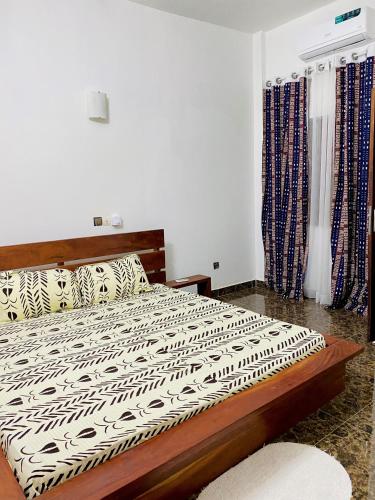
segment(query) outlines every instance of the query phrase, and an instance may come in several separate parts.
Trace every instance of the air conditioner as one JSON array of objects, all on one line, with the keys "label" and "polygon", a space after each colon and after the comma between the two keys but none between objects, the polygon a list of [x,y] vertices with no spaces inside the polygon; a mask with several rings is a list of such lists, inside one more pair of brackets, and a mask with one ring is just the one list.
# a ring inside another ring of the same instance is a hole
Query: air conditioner
[{"label": "air conditioner", "polygon": [[303,61],[307,61],[323,55],[341,50],[355,44],[368,41],[375,38],[375,13],[373,9],[369,7],[363,7],[338,16],[327,23],[317,25],[304,35],[305,36],[304,45],[300,50],[298,55]]}]

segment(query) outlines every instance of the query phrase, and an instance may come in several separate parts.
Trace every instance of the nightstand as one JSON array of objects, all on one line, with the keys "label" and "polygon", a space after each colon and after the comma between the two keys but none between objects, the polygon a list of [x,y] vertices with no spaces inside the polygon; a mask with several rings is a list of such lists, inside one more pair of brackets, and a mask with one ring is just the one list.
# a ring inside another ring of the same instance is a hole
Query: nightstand
[{"label": "nightstand", "polygon": [[165,283],[166,286],[173,288],[181,288],[193,285],[197,285],[198,294],[208,297],[212,297],[211,290],[211,279],[209,276],[201,275],[195,275],[188,277],[184,278],[184,281],[180,281],[172,280]]}]

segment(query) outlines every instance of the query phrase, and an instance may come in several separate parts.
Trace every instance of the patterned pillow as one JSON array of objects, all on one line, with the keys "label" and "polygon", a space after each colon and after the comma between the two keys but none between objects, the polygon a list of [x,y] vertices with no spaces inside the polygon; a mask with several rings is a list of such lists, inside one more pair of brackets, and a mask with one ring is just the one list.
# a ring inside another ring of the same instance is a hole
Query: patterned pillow
[{"label": "patterned pillow", "polygon": [[134,254],[130,254],[122,258],[111,261],[82,266],[76,269],[76,274],[81,293],[83,304],[87,306],[98,303],[102,303],[154,290],[150,285],[138,255]]},{"label": "patterned pillow", "polygon": [[79,289],[74,273],[68,270],[62,269],[50,269],[52,270],[32,271],[22,271],[18,272],[10,271],[0,273],[0,322],[8,322],[38,317],[46,314],[63,310],[77,308],[81,307],[81,301]]}]

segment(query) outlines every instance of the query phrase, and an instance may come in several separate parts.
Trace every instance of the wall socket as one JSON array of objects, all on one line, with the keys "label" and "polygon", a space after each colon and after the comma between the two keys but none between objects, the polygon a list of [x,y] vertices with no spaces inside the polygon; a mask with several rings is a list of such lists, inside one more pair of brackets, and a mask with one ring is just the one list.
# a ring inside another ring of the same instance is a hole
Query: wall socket
[{"label": "wall socket", "polygon": [[103,224],[103,218],[101,217],[95,217],[93,218],[94,226],[102,226]]},{"label": "wall socket", "polygon": [[218,262],[214,262],[213,265],[213,269],[215,270],[219,269],[220,265],[220,263]]},{"label": "wall socket", "polygon": [[94,226],[111,226],[112,224],[112,219],[109,217],[93,217],[93,220]]}]

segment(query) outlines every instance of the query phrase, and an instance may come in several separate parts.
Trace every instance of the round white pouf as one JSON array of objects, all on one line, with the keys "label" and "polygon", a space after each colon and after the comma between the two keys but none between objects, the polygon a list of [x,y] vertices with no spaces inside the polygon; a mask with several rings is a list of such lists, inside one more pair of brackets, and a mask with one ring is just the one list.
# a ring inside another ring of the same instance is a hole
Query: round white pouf
[{"label": "round white pouf", "polygon": [[229,470],[207,486],[199,496],[199,500],[351,500],[352,487],[350,477],[344,468],[336,459],[315,447],[293,443],[276,443],[268,445]]}]

